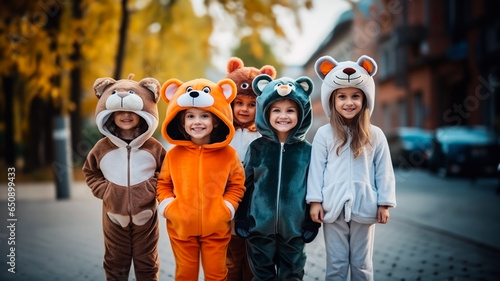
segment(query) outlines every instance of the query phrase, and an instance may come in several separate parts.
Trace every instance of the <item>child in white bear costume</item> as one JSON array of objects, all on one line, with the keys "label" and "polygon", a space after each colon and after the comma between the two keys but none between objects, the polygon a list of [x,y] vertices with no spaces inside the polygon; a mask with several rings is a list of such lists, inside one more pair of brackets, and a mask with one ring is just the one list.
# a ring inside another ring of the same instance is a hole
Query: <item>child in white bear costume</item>
[{"label": "child in white bear costume", "polygon": [[350,61],[338,62],[330,56],[323,56],[316,61],[315,68],[317,75],[322,79],[321,98],[323,108],[330,120],[330,124],[325,125],[318,129],[312,144],[312,152],[307,185],[306,201],[311,204],[310,214],[313,221],[323,223],[324,235],[327,255],[326,280],[346,280],[350,267],[352,280],[373,280],[373,265],[372,260],[375,223],[387,223],[389,216],[388,207],[396,207],[395,188],[395,178],[386,138],[380,128],[370,124],[370,117],[374,108],[375,88],[373,77],[378,69],[374,60],[367,56],[361,56],[356,62]]}]

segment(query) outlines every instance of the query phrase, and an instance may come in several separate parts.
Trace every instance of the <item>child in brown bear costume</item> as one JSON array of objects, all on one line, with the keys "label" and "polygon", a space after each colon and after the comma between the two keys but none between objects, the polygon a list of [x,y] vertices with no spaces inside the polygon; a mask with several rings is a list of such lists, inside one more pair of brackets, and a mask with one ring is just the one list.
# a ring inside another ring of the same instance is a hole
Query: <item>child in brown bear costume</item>
[{"label": "child in brown bear costume", "polygon": [[[261,74],[266,74],[270,76],[274,79],[276,75],[276,69],[272,66],[266,65],[259,69],[252,67],[245,67],[243,61],[239,58],[233,57],[229,59],[227,66],[227,73],[225,77],[234,81],[237,87],[237,95],[232,103],[233,117],[233,124],[235,128],[235,133],[233,139],[230,144],[237,152],[240,159],[243,162],[248,146],[252,141],[261,136],[255,126],[256,96],[252,87],[252,82],[255,77]],[[246,249],[246,244],[245,240],[238,237],[234,232],[234,222],[232,222],[232,234],[227,253],[226,262],[228,269],[227,281],[250,281],[253,275],[249,266]]]},{"label": "child in brown bear costume", "polygon": [[129,79],[115,80],[111,78],[100,78],[95,81],[94,86],[95,93],[99,100],[96,109],[96,122],[99,130],[105,137],[98,141],[89,154],[83,168],[86,181],[95,197],[103,200],[103,226],[105,251],[103,264],[107,280],[128,280],[130,268],[133,260],[136,280],[159,280],[159,263],[157,247],[159,236],[156,196],[157,176],[166,153],[163,147],[152,135],[158,124],[158,114],[157,103],[159,99],[160,84],[155,78],[146,78],[138,82],[131,80],[133,76],[129,75]]}]

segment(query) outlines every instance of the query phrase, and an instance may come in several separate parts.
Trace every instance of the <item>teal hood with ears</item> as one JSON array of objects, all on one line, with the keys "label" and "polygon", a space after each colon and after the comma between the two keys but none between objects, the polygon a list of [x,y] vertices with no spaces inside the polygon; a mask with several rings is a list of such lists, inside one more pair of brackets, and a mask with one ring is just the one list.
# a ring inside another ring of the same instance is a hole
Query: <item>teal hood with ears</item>
[{"label": "teal hood with ears", "polygon": [[252,85],[257,96],[256,103],[256,113],[255,122],[257,129],[263,137],[268,138],[276,142],[280,142],[277,136],[269,121],[269,110],[271,105],[276,101],[284,99],[291,99],[299,105],[298,121],[297,125],[293,130],[285,143],[292,143],[304,140],[306,134],[312,123],[312,107],[310,97],[313,90],[313,83],[311,79],[305,76],[295,79],[284,77],[273,80],[268,74],[262,74],[254,78]]}]

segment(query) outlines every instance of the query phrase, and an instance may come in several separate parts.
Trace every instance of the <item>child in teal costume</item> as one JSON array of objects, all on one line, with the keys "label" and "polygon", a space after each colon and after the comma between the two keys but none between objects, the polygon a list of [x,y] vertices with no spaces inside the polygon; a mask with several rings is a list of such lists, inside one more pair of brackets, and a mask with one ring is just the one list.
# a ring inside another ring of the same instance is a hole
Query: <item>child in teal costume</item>
[{"label": "child in teal costume", "polygon": [[307,175],[311,152],[311,144],[305,140],[305,135],[312,123],[312,110],[309,96],[312,92],[313,82],[307,77],[301,77],[296,80],[285,77],[275,80],[263,73],[253,80],[253,88],[257,95],[256,127],[262,136],[251,143],[247,151],[244,161],[246,179],[245,184],[247,190],[235,216],[235,230],[237,235],[247,239],[247,247],[251,268],[254,274],[254,280],[303,280],[306,257],[304,250],[306,243],[310,242],[316,237],[320,224],[312,222],[309,213],[309,206],[305,203]]}]

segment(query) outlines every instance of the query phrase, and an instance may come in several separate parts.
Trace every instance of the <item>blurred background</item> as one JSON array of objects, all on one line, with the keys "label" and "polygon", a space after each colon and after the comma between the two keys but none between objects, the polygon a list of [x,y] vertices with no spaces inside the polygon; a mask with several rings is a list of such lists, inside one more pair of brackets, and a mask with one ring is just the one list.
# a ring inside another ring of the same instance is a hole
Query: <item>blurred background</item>
[{"label": "blurred background", "polygon": [[[238,56],[249,66],[274,65],[281,76],[296,78],[305,75],[313,79],[315,87],[312,97],[314,105],[314,123],[308,135],[310,142],[318,127],[328,122],[319,101],[320,81],[314,71],[314,63],[320,56],[329,55],[338,60],[357,60],[363,53],[377,60],[379,68],[375,78],[377,91],[372,123],[382,128],[388,137],[394,165],[401,168],[419,167],[440,176],[497,177],[500,159],[499,138],[500,124],[499,71],[500,51],[500,18],[494,14],[500,9],[499,0],[458,1],[450,0],[267,0],[75,0],[27,1],[2,1],[0,9],[0,165],[4,171],[9,167],[16,167],[16,181],[55,181],[63,187],[74,180],[83,180],[80,170],[88,152],[101,136],[94,123],[94,111],[97,100],[91,87],[98,77],[126,78],[132,72],[137,81],[145,77],[154,77],[162,83],[171,77],[185,81],[202,77],[218,82],[225,74],[227,61],[232,56]],[[160,125],[163,120],[167,104],[160,100]],[[157,130],[156,138],[164,141]]]}]

